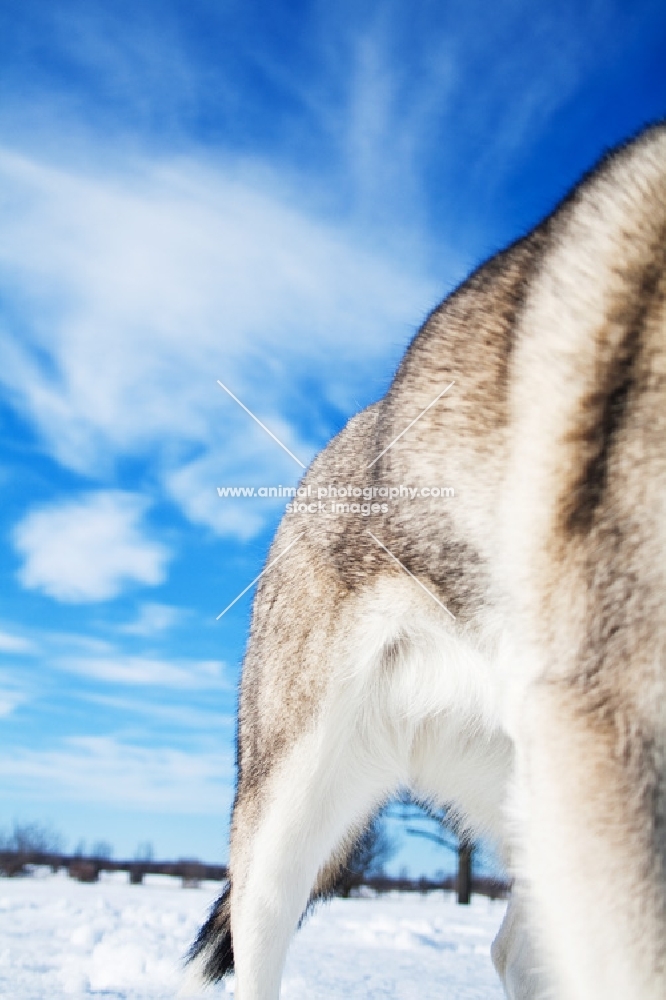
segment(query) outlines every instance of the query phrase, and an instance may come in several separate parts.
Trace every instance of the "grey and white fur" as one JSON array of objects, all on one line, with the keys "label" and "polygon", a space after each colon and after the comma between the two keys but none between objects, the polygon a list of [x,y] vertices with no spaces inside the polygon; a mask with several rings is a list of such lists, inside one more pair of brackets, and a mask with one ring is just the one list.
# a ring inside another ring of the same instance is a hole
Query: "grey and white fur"
[{"label": "grey and white fur", "polygon": [[[231,832],[230,883],[192,949],[192,962],[205,980],[216,980],[235,967],[237,1000],[277,1000],[286,947],[311,899],[327,892],[369,816],[400,787],[427,803],[452,803],[462,825],[497,842],[515,881],[514,897],[492,953],[508,997],[566,1000],[665,1000],[666,994],[666,125],[657,125],[606,157],[537,228],[480,267],[432,313],[409,347],[386,396],[356,416],[313,462],[302,484],[446,486],[455,488],[455,499],[425,498],[389,503],[387,512],[362,516],[286,513],[268,557],[285,554],[259,581],[242,680],[238,728],[238,777]],[[371,466],[372,462],[452,380],[456,384]],[[377,539],[427,588],[427,593],[378,545]]]}]

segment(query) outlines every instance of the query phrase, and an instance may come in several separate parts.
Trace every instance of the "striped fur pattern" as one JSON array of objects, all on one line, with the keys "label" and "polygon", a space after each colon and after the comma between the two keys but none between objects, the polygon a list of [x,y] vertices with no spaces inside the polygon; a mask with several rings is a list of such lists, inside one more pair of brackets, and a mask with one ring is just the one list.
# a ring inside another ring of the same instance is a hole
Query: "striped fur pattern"
[{"label": "striped fur pattern", "polygon": [[238,731],[238,782],[232,822],[229,885],[193,947],[194,964],[207,981],[236,968],[236,1000],[277,1000],[286,948],[310,899],[327,887],[372,812],[399,788],[409,788],[421,801],[452,804],[463,826],[495,840],[515,880],[515,894],[492,955],[511,1000],[664,1000],[666,992],[666,127],[659,124],[605,158],[535,230],[480,267],[432,313],[410,346],[385,397],[355,417],[313,462],[302,485],[388,486],[453,486],[455,499],[422,496],[390,503],[385,511],[356,517],[337,512],[286,513],[268,557],[278,561],[258,584],[242,681]]}]

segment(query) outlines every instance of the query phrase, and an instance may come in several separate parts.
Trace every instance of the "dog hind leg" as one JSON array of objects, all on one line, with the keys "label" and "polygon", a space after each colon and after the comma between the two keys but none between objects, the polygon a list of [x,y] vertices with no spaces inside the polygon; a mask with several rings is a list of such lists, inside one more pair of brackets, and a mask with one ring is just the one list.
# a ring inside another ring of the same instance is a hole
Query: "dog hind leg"
[{"label": "dog hind leg", "polygon": [[539,930],[546,959],[550,961],[563,1000],[624,1000],[628,997],[661,1000],[666,996],[666,904],[663,887],[665,850],[663,828],[663,745],[657,737],[647,735],[629,711],[598,707],[596,712],[581,710],[580,692],[555,683],[538,683],[527,696],[523,731],[517,747],[517,807],[524,820],[523,855],[519,865],[529,885],[528,901]]},{"label": "dog hind leg", "polygon": [[361,831],[373,811],[398,783],[384,764],[368,759],[367,744],[358,729],[347,732],[338,717],[323,714],[316,728],[297,742],[263,788],[258,803],[255,796],[239,797],[234,813],[231,850],[231,925],[236,973],[236,995],[239,1000],[276,1000],[288,944],[295,929],[323,872],[335,868],[335,862],[344,859],[355,836]]},{"label": "dog hind leg", "polygon": [[519,893],[512,895],[504,918],[497,935],[491,946],[491,955],[494,966],[501,981],[508,1000],[544,1000],[552,995],[547,985],[541,959],[534,946],[533,933]]}]

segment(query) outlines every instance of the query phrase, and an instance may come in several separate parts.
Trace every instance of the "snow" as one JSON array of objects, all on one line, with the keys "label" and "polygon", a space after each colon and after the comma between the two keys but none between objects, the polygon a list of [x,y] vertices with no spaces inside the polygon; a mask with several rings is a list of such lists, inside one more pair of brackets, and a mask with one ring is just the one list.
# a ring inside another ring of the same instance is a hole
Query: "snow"
[{"label": "snow", "polygon": [[[182,889],[178,880],[158,876],[137,887],[127,884],[126,878],[116,876],[92,885],[78,883],[66,877],[38,872],[38,877],[18,879],[0,878],[0,996],[21,1000],[72,1000],[98,996],[110,1000],[165,1000],[176,997],[182,978],[182,959],[220,887],[218,883],[204,883],[199,889]],[[394,998],[398,1000],[441,1000],[442,995],[455,1000],[501,1000],[503,995],[490,961],[489,947],[503,916],[505,904],[476,897],[470,907],[458,907],[451,894],[435,893],[426,896],[400,895],[333,900],[319,907],[296,935],[287,960],[282,989],[282,1000]],[[203,995],[232,999],[232,979]]]}]

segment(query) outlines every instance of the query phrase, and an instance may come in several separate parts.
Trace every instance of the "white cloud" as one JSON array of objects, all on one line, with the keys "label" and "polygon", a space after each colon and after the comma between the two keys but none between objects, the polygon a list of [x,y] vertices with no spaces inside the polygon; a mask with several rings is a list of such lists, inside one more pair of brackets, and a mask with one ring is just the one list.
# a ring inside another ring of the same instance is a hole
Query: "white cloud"
[{"label": "white cloud", "polygon": [[6,197],[0,205],[0,277],[21,321],[15,328],[7,325],[0,343],[0,379],[15,406],[32,422],[52,455],[64,465],[93,476],[103,476],[117,456],[147,456],[187,517],[218,532],[248,536],[262,529],[266,518],[214,504],[216,485],[246,469],[251,451],[255,470],[275,468],[280,450],[215,383],[219,377],[306,462],[321,441],[300,441],[294,423],[282,415],[298,407],[300,377],[318,372],[331,395],[353,411],[355,387],[386,354],[387,344],[404,341],[435,297],[433,284],[421,277],[408,249],[402,259],[368,247],[361,232],[349,225],[318,219],[297,203],[282,179],[252,163],[214,164],[188,159],[166,161],[126,158],[116,172],[56,166],[0,149],[0,178]]},{"label": "white cloud", "polygon": [[127,583],[157,585],[164,580],[168,552],[165,547],[146,538],[142,532],[141,519],[147,505],[141,496],[119,491],[99,491],[77,499],[33,509],[16,527],[12,536],[15,547],[24,560],[18,579],[24,587],[43,591],[50,596],[65,602],[89,602],[106,600],[116,596]]},{"label": "white cloud", "polygon": [[12,714],[18,706],[27,700],[23,693],[13,690],[8,690],[0,688],[0,718],[5,718]]},{"label": "white cloud", "polygon": [[0,653],[11,653],[28,654],[36,651],[36,647],[34,643],[24,637],[2,631],[0,631]]},{"label": "white cloud", "polygon": [[43,633],[45,645],[51,647],[52,652],[48,659],[49,663],[54,656],[61,655],[64,648],[68,656],[74,650],[76,655],[82,655],[100,657],[116,654],[116,646],[107,639],[101,639],[95,636],[81,633],[52,631],[47,631]]},{"label": "white cloud", "polygon": [[235,714],[205,710],[181,704],[175,705],[163,704],[150,697],[138,700],[98,694],[85,694],[81,696],[87,701],[121,711],[126,714],[130,713],[142,716],[151,723],[165,723],[172,727],[176,727],[191,731],[199,738],[211,733],[218,739],[223,731],[232,731],[236,722]]},{"label": "white cloud", "polygon": [[[269,452],[264,452],[263,432],[254,428],[249,418],[235,430],[236,457],[233,463],[218,444],[212,445],[208,452],[195,460],[185,463],[166,477],[165,486],[169,494],[181,507],[191,522],[209,527],[221,535],[233,535],[243,540],[251,539],[265,526],[267,519],[280,503],[256,497],[231,498],[218,496],[217,486],[234,486],[295,485],[302,470],[272,442],[268,442]],[[290,436],[285,435],[290,447],[297,448]],[[301,454],[310,457],[308,452],[301,448]]]},{"label": "white cloud", "polygon": [[55,664],[59,669],[95,680],[111,683],[137,686],[148,685],[183,689],[228,688],[224,663],[216,660],[192,661],[185,660],[174,662],[150,657],[118,655],[102,657],[61,657]]},{"label": "white cloud", "polygon": [[[476,175],[481,191],[494,190],[557,107],[572,94],[595,53],[582,42],[599,12],[582,13],[579,25],[544,13],[526,20],[519,4],[495,11],[489,30],[480,34],[473,9],[444,14],[426,32],[395,8],[360,13],[317,4],[311,29],[319,49],[312,74],[288,71],[274,52],[261,48],[262,71],[300,110],[284,126],[284,150],[271,163],[258,138],[253,156],[219,146],[206,156],[192,143],[190,155],[136,155],[136,140],[116,140],[113,148],[71,118],[71,103],[48,105],[55,129],[24,130],[23,150],[0,148],[0,285],[9,307],[0,346],[0,384],[58,461],[87,475],[102,477],[117,457],[139,456],[153,463],[159,482],[190,521],[245,540],[261,531],[267,519],[260,507],[216,503],[215,485],[246,473],[250,452],[256,471],[280,468],[269,438],[252,439],[247,415],[223,405],[214,380],[221,378],[307,462],[328,434],[292,417],[302,400],[301,378],[320,374],[318,394],[350,414],[372,384],[380,396],[401,349],[434,302],[473,262],[446,216],[461,218],[455,183]],[[162,119],[151,103],[168,94],[182,149],[196,108],[207,106],[211,84],[238,108],[248,96],[227,69],[194,63],[179,34],[163,26],[144,52],[143,32],[110,15],[89,17],[72,29],[54,15],[53,38],[88,71],[101,65],[121,104],[135,91],[149,118]],[[318,156],[308,167],[299,162],[301,142],[313,137]],[[29,107],[19,101],[11,135],[19,135]],[[489,223],[471,203],[468,226],[484,229]],[[69,163],[62,149],[78,150]]]},{"label": "white cloud", "polygon": [[5,670],[0,670],[0,718],[5,718],[11,715],[18,706],[30,700],[27,692],[22,681],[21,672],[17,670]]},{"label": "white cloud", "polygon": [[175,606],[151,602],[146,602],[141,605],[137,616],[134,620],[122,625],[119,630],[126,634],[149,638],[164,633],[176,625],[183,617],[183,610]]},{"label": "white cloud", "polygon": [[0,775],[6,788],[19,787],[22,795],[30,791],[42,801],[99,802],[116,807],[125,806],[182,814],[222,814],[229,802],[233,778],[232,754],[221,748],[204,753],[133,745],[121,742],[112,737],[82,736],[67,739],[60,749],[34,750],[19,748],[5,748],[0,758]]}]

